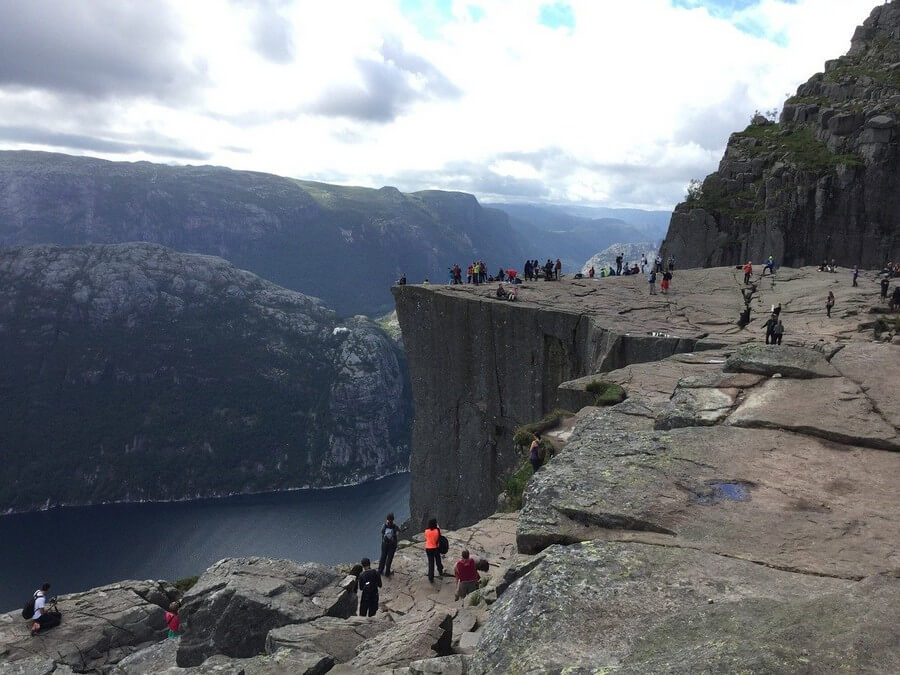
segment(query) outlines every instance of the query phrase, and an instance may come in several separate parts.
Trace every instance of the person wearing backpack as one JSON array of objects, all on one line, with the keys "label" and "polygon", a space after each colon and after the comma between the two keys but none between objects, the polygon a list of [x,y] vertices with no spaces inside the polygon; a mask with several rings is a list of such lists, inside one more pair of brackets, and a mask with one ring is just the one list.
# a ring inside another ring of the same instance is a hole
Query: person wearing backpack
[{"label": "person wearing backpack", "polygon": [[46,629],[59,625],[61,618],[58,611],[53,611],[53,608],[47,606],[47,595],[51,586],[49,583],[44,583],[39,590],[35,591],[31,600],[27,603],[23,609],[23,618],[30,619],[32,623],[31,628],[32,637],[42,629]]},{"label": "person wearing backpack", "polygon": [[371,563],[369,558],[363,558],[360,563],[363,569],[358,578],[358,588],[360,593],[359,616],[374,616],[378,608],[379,598],[379,593],[378,589],[382,586],[381,576],[378,571],[371,569]]},{"label": "person wearing backpack", "polygon": [[395,522],[395,518],[393,513],[388,513],[386,517],[386,521],[381,530],[381,552],[378,569],[378,573],[388,577],[392,576],[391,567],[398,541],[398,527]]},{"label": "person wearing backpack", "polygon": [[436,519],[431,518],[424,533],[425,537],[425,547],[428,563],[428,578],[430,583],[434,583],[434,573],[436,566],[439,577],[443,575],[443,566],[440,552],[442,535]]}]

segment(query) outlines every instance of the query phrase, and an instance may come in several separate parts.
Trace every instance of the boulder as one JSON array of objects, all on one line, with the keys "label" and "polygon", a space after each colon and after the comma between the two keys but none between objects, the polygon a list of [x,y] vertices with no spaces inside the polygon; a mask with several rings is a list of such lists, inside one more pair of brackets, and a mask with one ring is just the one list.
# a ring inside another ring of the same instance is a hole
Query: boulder
[{"label": "boulder", "polygon": [[185,597],[181,615],[185,630],[178,649],[177,662],[179,666],[196,666],[214,654],[244,658],[263,653],[269,630],[289,624],[309,622],[324,616],[349,617],[355,612],[356,597],[340,586],[343,575],[331,568],[319,564],[251,557],[245,558],[223,559],[207,569]]},{"label": "boulder", "polygon": [[163,607],[147,601],[146,597],[168,598],[172,588],[163,582],[143,581],[125,581],[84,592],[59,597],[58,606],[63,616],[62,625],[30,637],[28,622],[22,620],[20,610],[0,616],[0,664],[12,668],[10,664],[31,657],[30,663],[38,664],[49,659],[59,664],[83,671],[100,668],[115,663],[145,645],[162,640],[166,632]]},{"label": "boulder", "polygon": [[900,664],[895,628],[900,616],[900,578],[886,573],[859,582],[783,571],[763,565],[686,548],[630,543],[593,541],[571,546],[553,546],[542,555],[539,564],[511,587],[493,608],[469,668],[469,673],[530,672],[602,672],[607,669],[626,674],[666,672],[899,672]]},{"label": "boulder", "polygon": [[783,345],[774,346],[757,343],[751,343],[740,346],[735,353],[728,357],[724,367],[725,373],[754,373],[769,376],[779,373],[784,377],[805,379],[809,378],[834,377],[839,375],[838,371],[830,364],[820,352],[802,347]]},{"label": "boulder", "polygon": [[415,661],[409,664],[409,673],[412,675],[465,675],[468,673],[469,657],[461,654],[455,654],[447,656],[431,658]]},{"label": "boulder", "polygon": [[357,656],[348,665],[365,670],[393,668],[405,666],[411,662],[422,659],[449,655],[451,651],[453,620],[452,612],[437,610],[433,613],[425,613],[403,617],[403,621],[392,628],[362,643],[357,649]]},{"label": "boulder", "polygon": [[786,429],[846,444],[900,451],[900,439],[895,428],[886,421],[872,405],[871,401],[855,382],[843,377],[834,377],[808,382],[781,378],[770,380],[752,391],[738,409],[727,418],[726,424],[744,427]]},{"label": "boulder", "polygon": [[355,658],[357,646],[369,639],[392,627],[393,623],[386,614],[381,614],[374,618],[354,616],[344,619],[332,617],[323,617],[307,623],[286,625],[269,631],[265,644],[266,652],[272,654],[281,649],[328,654],[338,663],[348,662]]},{"label": "boulder", "polygon": [[177,639],[166,639],[135,652],[123,659],[110,671],[109,675],[143,675],[147,673],[158,673],[176,666],[176,655],[179,642]]},{"label": "boulder", "polygon": [[670,429],[691,426],[710,426],[716,424],[725,418],[732,411],[739,389],[702,388],[698,387],[683,387],[679,386],[670,402],[664,405],[654,425],[655,429]]},{"label": "boulder", "polygon": [[217,655],[211,657],[198,666],[186,668],[174,667],[163,671],[159,671],[159,675],[283,675],[287,673],[294,675],[321,675],[332,670],[333,660],[328,655],[286,650],[280,650],[274,654],[258,656],[243,659]]},{"label": "boulder", "polygon": [[[900,540],[900,507],[893,495],[900,478],[900,464],[895,453],[854,448],[784,431],[716,426],[645,432],[576,432],[559,459],[542,468],[526,485],[517,533],[518,549],[524,553],[535,553],[552,544],[568,544],[597,538],[651,541],[664,546],[688,546],[801,572],[856,578],[896,568],[893,542]],[[506,574],[511,582],[521,573],[511,568]]]}]

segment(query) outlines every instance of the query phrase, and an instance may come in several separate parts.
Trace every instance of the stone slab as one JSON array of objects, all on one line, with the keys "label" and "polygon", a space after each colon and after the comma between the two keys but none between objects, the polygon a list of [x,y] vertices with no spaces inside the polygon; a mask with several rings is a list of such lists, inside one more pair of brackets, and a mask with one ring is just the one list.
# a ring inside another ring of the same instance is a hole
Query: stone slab
[{"label": "stone slab", "polygon": [[786,345],[769,345],[758,343],[750,343],[739,347],[727,360],[724,367],[725,372],[761,374],[767,376],[778,374],[784,377],[806,379],[838,376],[839,372],[829,363],[821,352],[803,347]]},{"label": "stone slab", "polygon": [[583,425],[558,460],[547,464],[526,485],[517,533],[517,546],[522,553],[535,553],[554,543],[567,544],[596,538],[641,540],[689,546],[789,569],[856,578],[900,567],[900,555],[894,542],[900,541],[900,505],[896,498],[896,487],[900,482],[900,465],[896,453],[843,446],[783,431],[715,426],[648,432],[613,432]]},{"label": "stone slab", "polygon": [[854,342],[848,344],[832,358],[831,363],[841,374],[859,384],[881,415],[896,428],[900,429],[900,359],[900,348],[896,345],[866,342]]},{"label": "stone slab", "polygon": [[532,672],[615,673],[747,673],[900,672],[900,647],[895,627],[900,619],[900,578],[886,573],[857,582],[789,572],[696,550],[659,545],[594,541],[566,547],[556,545],[545,551],[539,563],[501,596],[491,613],[470,666],[469,673]]},{"label": "stone slab", "polygon": [[375,617],[350,617],[345,619],[333,617],[323,617],[307,623],[286,625],[269,631],[265,644],[266,652],[272,654],[282,649],[305,652],[329,654],[337,664],[351,661],[356,655],[356,648],[366,640],[386,631],[394,625],[387,614],[380,614]]},{"label": "stone slab", "polygon": [[836,377],[805,381],[781,378],[770,380],[751,391],[744,402],[724,422],[729,425],[747,427],[785,429],[819,437],[835,442],[891,450],[900,450],[900,439],[895,428],[887,422],[873,407],[870,399],[855,382],[843,377]]}]

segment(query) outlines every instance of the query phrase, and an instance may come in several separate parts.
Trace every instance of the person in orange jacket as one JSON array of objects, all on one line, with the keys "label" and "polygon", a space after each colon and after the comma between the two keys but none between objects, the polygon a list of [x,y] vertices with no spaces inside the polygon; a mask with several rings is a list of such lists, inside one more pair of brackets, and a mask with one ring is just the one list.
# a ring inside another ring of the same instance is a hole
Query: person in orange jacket
[{"label": "person in orange jacket", "polygon": [[434,579],[434,572],[436,566],[439,577],[443,575],[443,566],[439,549],[441,532],[436,519],[433,518],[429,521],[428,526],[425,530],[425,547],[428,563],[428,576],[429,582],[433,583]]},{"label": "person in orange jacket", "polygon": [[752,272],[752,265],[749,260],[743,267],[744,279],[744,283],[745,285],[749,283]]}]

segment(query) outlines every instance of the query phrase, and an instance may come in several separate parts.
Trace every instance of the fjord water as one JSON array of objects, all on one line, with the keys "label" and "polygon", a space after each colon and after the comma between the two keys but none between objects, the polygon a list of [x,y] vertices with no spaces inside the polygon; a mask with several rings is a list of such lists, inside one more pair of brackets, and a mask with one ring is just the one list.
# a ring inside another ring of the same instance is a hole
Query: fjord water
[{"label": "fjord water", "polygon": [[393,510],[399,523],[409,516],[409,474],[400,474],[360,485],[322,490],[307,490],[170,503],[122,504],[66,508],[0,517],[0,612],[19,607],[42,582],[50,581],[53,594],[66,594],[126,579],[176,579],[199,574],[220,558],[256,555],[326,563],[353,562],[366,555],[377,560],[380,550],[380,528],[386,513]]}]

